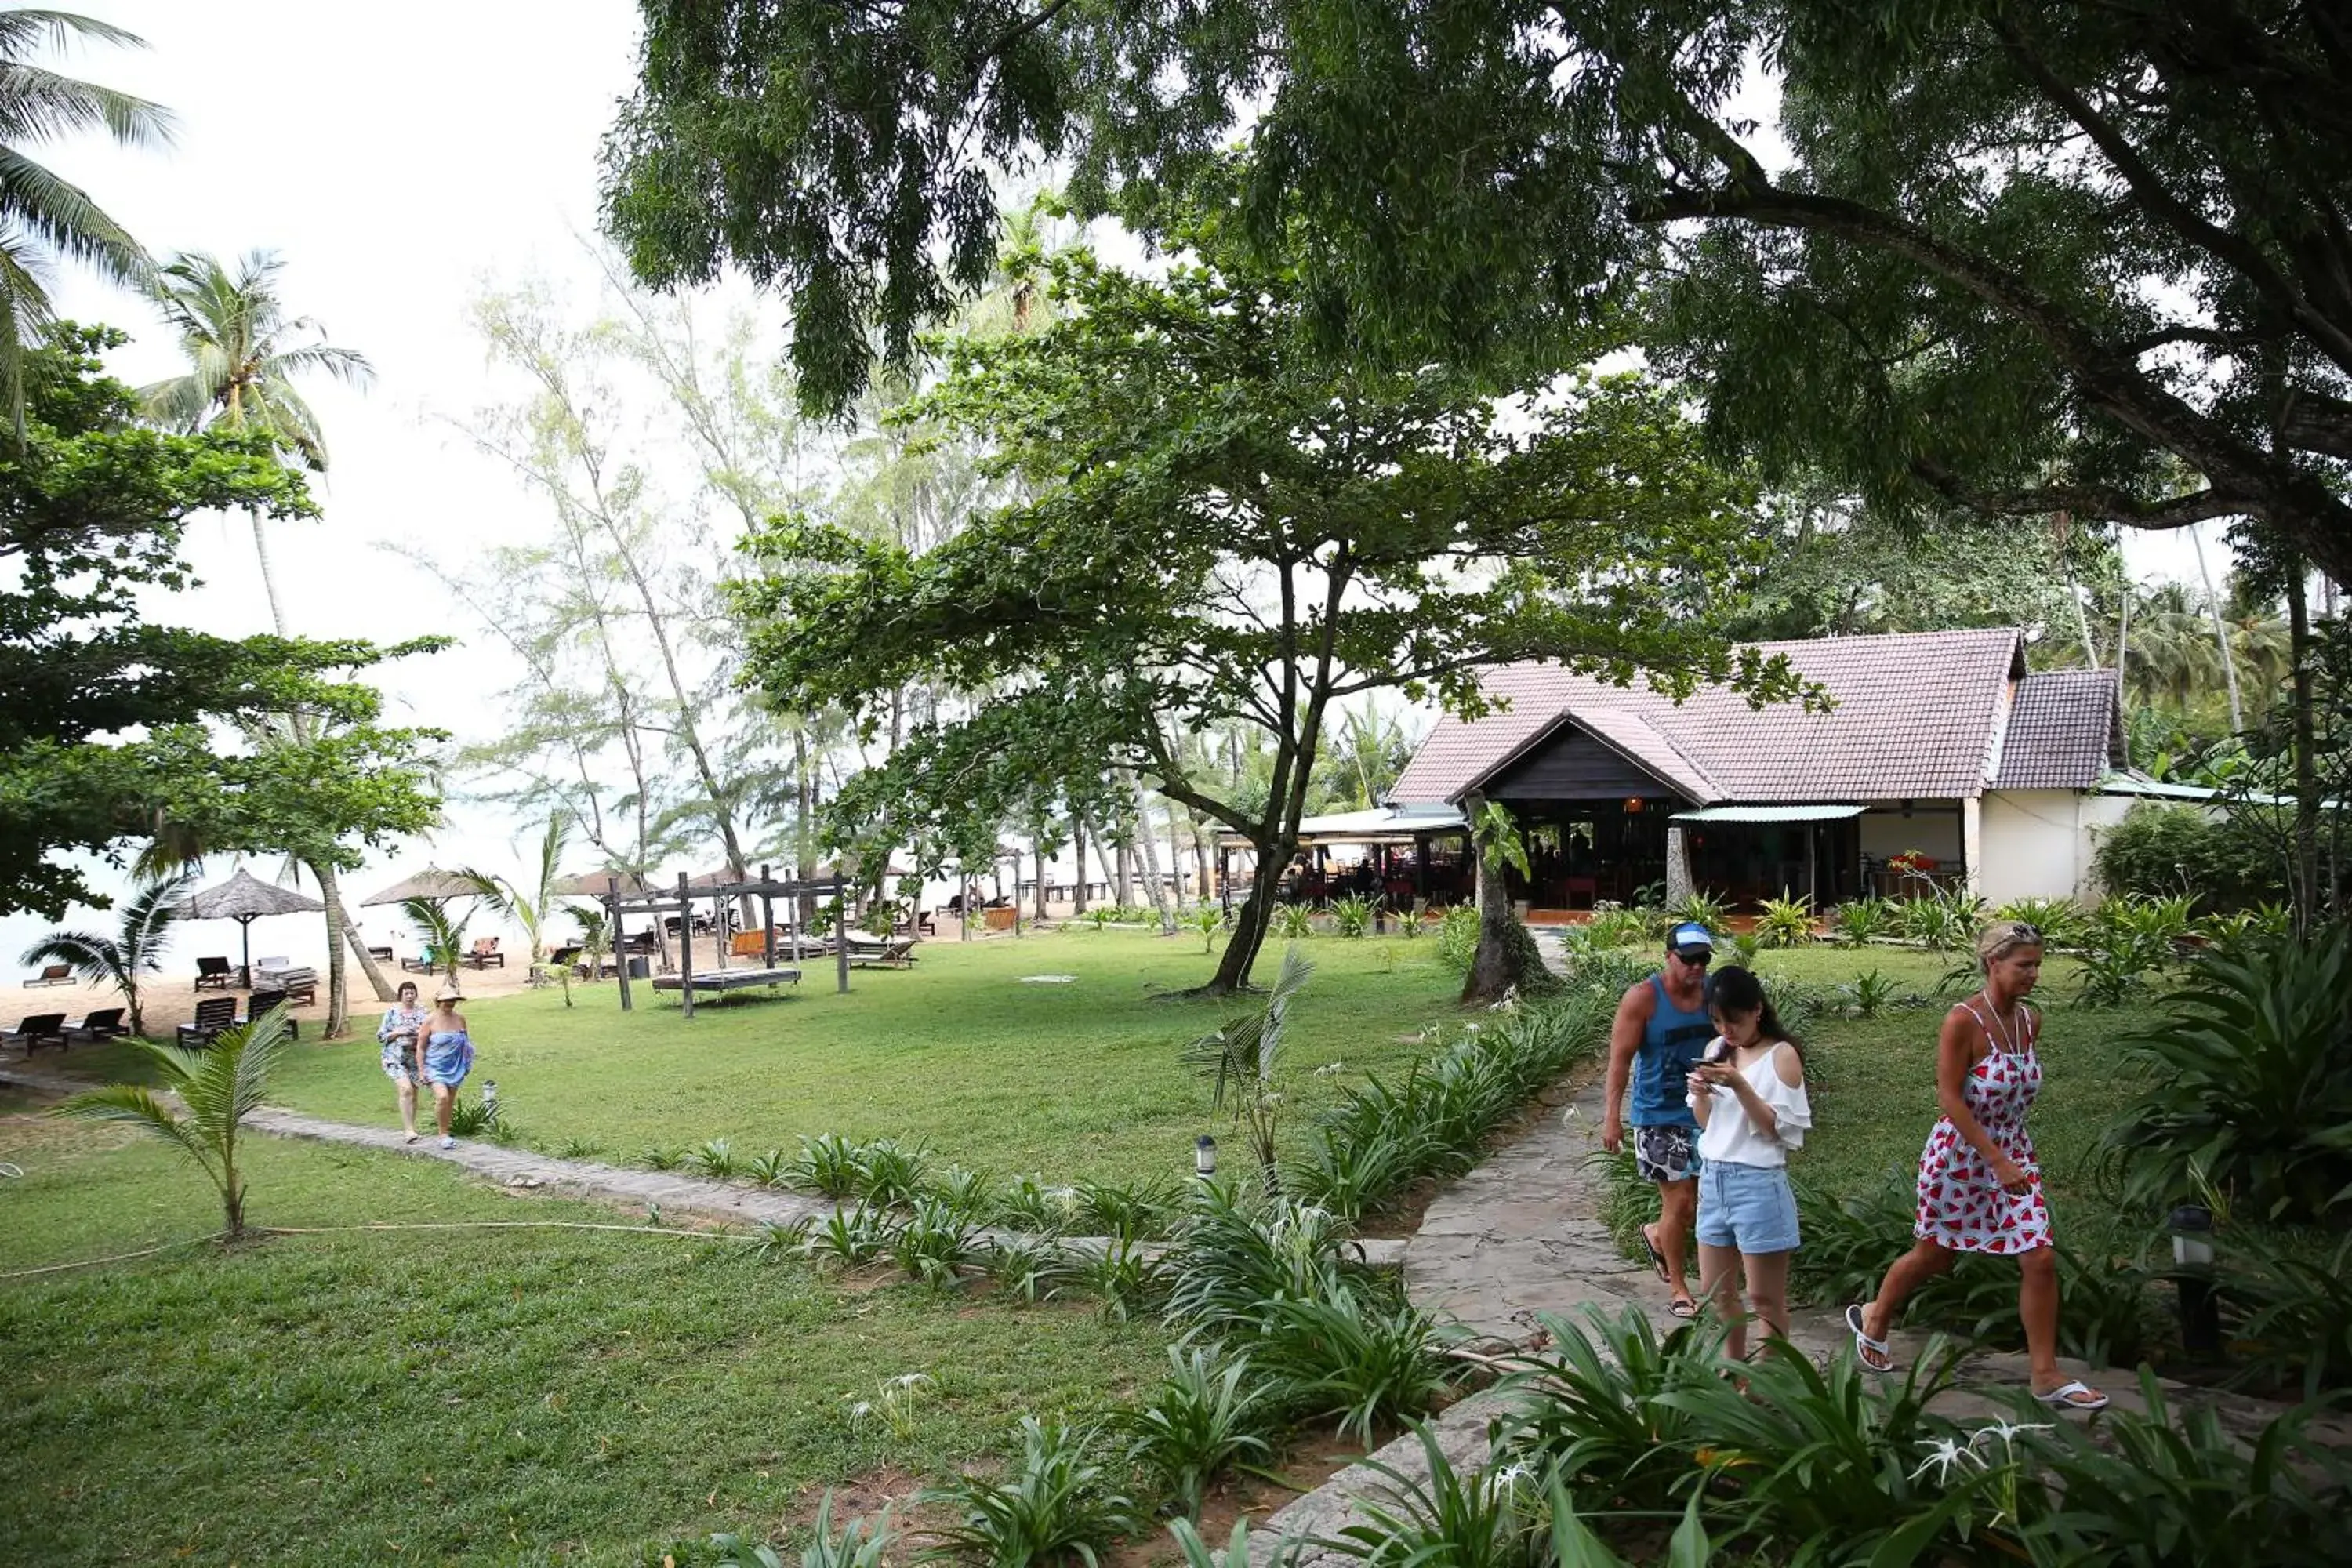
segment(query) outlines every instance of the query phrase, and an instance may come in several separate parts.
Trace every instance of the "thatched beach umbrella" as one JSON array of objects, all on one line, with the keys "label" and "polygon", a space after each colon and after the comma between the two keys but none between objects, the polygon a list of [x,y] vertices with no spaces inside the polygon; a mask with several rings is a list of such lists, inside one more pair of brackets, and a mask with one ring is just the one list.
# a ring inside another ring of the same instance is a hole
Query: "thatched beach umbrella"
[{"label": "thatched beach umbrella", "polygon": [[227,918],[238,921],[242,933],[242,964],[247,980],[250,976],[250,924],[254,920],[274,915],[323,911],[324,903],[300,892],[260,881],[240,867],[226,882],[191,893],[184,905],[185,918],[202,920]]},{"label": "thatched beach umbrella", "polygon": [[592,871],[561,878],[551,885],[551,889],[556,896],[604,898],[608,892],[607,880],[617,878],[620,893],[625,896],[639,895],[653,890],[651,883],[635,874]]},{"label": "thatched beach umbrella", "polygon": [[428,867],[425,870],[398,882],[360,901],[362,907],[404,904],[412,900],[442,900],[456,898],[482,896],[482,889],[462,875]]}]

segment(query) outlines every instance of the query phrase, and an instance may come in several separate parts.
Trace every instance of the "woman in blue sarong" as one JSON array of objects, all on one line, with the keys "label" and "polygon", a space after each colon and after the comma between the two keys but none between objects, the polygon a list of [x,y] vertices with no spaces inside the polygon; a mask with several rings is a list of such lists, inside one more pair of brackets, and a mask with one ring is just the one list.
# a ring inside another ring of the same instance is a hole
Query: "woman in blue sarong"
[{"label": "woman in blue sarong", "polygon": [[465,999],[454,982],[445,984],[436,996],[434,1007],[416,1032],[417,1080],[431,1086],[441,1149],[455,1147],[450,1129],[455,1094],[473,1066],[473,1049],[466,1021],[457,1005]]}]

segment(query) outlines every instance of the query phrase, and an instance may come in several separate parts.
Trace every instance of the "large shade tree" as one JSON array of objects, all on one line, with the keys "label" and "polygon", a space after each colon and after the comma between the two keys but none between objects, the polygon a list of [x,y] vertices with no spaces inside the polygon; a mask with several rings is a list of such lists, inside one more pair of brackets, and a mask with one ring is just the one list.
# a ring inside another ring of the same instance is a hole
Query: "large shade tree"
[{"label": "large shade tree", "polygon": [[50,274],[60,258],[87,267],[121,283],[134,284],[147,277],[151,264],[142,247],[84,191],[34,159],[28,149],[83,132],[100,130],[124,146],[152,146],[170,140],[171,116],[156,104],[109,88],[60,74],[36,62],[36,55],[79,40],[136,47],[144,47],[139,37],[111,25],[68,12],[16,6],[0,12],[0,395],[12,422],[21,417],[23,354],[44,341],[55,320],[47,291]]},{"label": "large shade tree", "polygon": [[[2000,515],[2067,514],[2159,530],[2212,518],[2251,520],[2341,581],[2352,573],[2352,115],[2345,109],[2352,22],[2315,0],[2128,0],[2033,8],[1988,0],[1475,0],[1438,6],[1391,0],[913,1],[881,6],[807,5],[790,0],[640,0],[647,22],[640,80],[606,143],[606,220],[643,277],[665,282],[709,279],[730,264],[791,295],[803,390],[837,406],[866,376],[871,331],[903,359],[919,322],[983,280],[993,255],[991,169],[1066,160],[1076,200],[1154,228],[1183,205],[1236,134],[1255,152],[1240,202],[1250,236],[1269,255],[1305,237],[1304,268],[1327,344],[1391,364],[1522,353],[1609,295],[1663,277],[1654,348],[1662,363],[1706,383],[1716,434],[1778,466],[1809,461],[1897,511],[1953,503]],[[1743,121],[1741,94],[1767,71],[1780,90],[1773,124]]]},{"label": "large shade tree", "polygon": [[[1254,264],[1210,221],[1186,235],[1198,248],[1158,279],[1133,276],[1072,251],[1046,262],[1057,319],[1030,334],[956,339],[946,380],[913,414],[983,439],[998,471],[1021,475],[1020,498],[925,552],[818,523],[789,522],[754,537],[765,572],[738,588],[751,679],[794,709],[843,708],[871,734],[888,716],[891,694],[918,677],[941,681],[952,700],[839,794],[835,824],[875,853],[909,840],[944,854],[984,849],[999,822],[1041,820],[1057,798],[1098,822],[1110,780],[1131,773],[1252,844],[1258,869],[1211,987],[1246,984],[1308,799],[1313,771],[1346,701],[1398,689],[1475,711],[1479,664],[1538,656],[1678,690],[1727,679],[1764,698],[1797,689],[1787,667],[1735,651],[1671,606],[1699,578],[1727,594],[1749,554],[1744,487],[1702,459],[1694,430],[1673,401],[1631,377],[1495,389],[1434,368],[1402,374],[1336,371],[1311,349],[1314,301],[1292,271]],[[1258,731],[1272,753],[1266,789],[1245,795],[1187,739],[1229,722]],[[1514,400],[1517,417],[1497,422],[1498,393]]]}]

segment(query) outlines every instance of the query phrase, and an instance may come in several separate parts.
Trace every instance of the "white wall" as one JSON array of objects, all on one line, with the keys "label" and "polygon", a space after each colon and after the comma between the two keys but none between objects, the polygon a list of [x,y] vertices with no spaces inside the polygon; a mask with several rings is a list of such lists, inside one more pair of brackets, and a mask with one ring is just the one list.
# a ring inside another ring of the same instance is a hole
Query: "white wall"
[{"label": "white wall", "polygon": [[2093,900],[2100,895],[2093,868],[2095,831],[2120,821],[2132,802],[2126,797],[2046,790],[1987,792],[1983,805],[1980,895],[1994,905],[2022,898]]},{"label": "white wall", "polygon": [[1955,802],[1935,802],[1936,810],[1921,809],[1906,819],[1895,806],[1872,806],[1859,819],[1860,851],[1880,862],[1914,849],[1933,858],[1944,867],[1956,866],[1961,858],[1961,819]]}]

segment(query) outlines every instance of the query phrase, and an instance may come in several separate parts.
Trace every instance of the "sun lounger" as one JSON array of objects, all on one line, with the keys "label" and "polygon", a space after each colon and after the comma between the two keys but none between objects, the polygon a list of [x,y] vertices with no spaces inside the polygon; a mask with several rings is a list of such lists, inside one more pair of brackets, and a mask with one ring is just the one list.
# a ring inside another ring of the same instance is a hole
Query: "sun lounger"
[{"label": "sun lounger", "polygon": [[318,983],[315,968],[306,967],[257,969],[253,982],[256,991],[282,993],[289,1000],[302,1005],[315,1004]]},{"label": "sun lounger", "polygon": [[176,1044],[186,1048],[208,1048],[220,1033],[236,1026],[237,1001],[233,995],[204,999],[196,1004],[195,1017],[191,1023],[179,1026],[176,1034]]},{"label": "sun lounger", "polygon": [[[291,1000],[287,992],[257,989],[251,993],[247,1001],[247,1016],[241,1022],[248,1025],[257,1022],[274,1007],[290,1007]],[[289,1038],[299,1039],[299,1021],[292,1017],[289,1009],[285,1019]]]},{"label": "sun lounger", "polygon": [[230,989],[237,981],[237,969],[225,955],[197,958],[197,973],[193,988],[199,991],[208,988]]},{"label": "sun lounger", "polygon": [[499,950],[499,938],[493,936],[478,939],[471,951],[463,957],[462,963],[479,971],[493,963],[504,969],[507,958]]},{"label": "sun lounger", "polygon": [[0,1034],[0,1044],[18,1044],[24,1047],[27,1055],[43,1044],[53,1044],[63,1049],[66,1044],[64,1030],[65,1015],[58,1014],[26,1016],[13,1029]]},{"label": "sun lounger", "polygon": [[128,1030],[123,1021],[127,1009],[122,1007],[91,1010],[82,1020],[65,1026],[62,1032],[66,1041],[80,1038],[95,1043],[126,1034]]},{"label": "sun lounger", "polygon": [[911,967],[916,961],[913,952],[915,940],[908,937],[882,938],[854,931],[848,933],[845,944],[850,962],[855,966]]},{"label": "sun lounger", "polygon": [[45,966],[38,975],[22,981],[25,989],[74,984],[74,978],[70,963],[52,963]]}]

